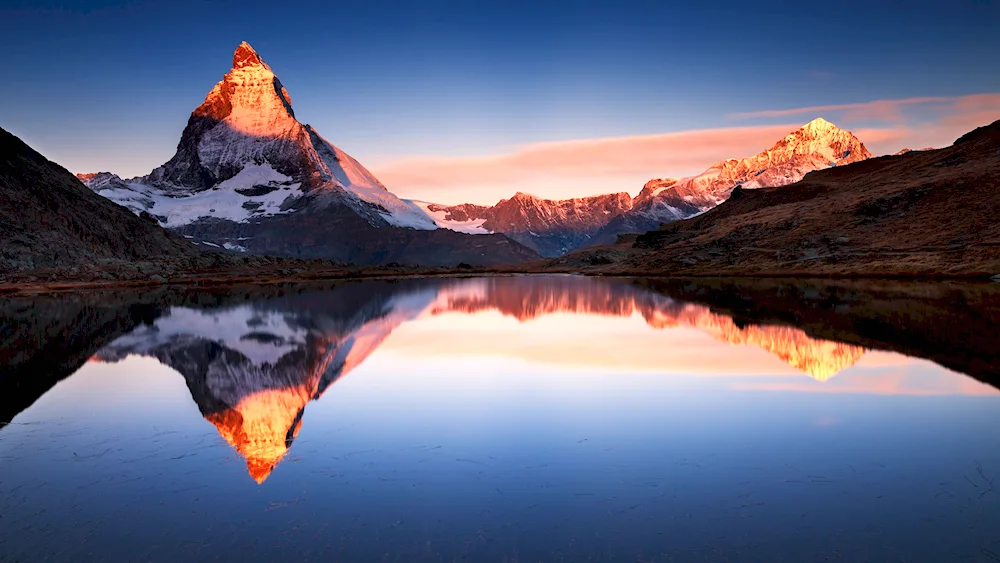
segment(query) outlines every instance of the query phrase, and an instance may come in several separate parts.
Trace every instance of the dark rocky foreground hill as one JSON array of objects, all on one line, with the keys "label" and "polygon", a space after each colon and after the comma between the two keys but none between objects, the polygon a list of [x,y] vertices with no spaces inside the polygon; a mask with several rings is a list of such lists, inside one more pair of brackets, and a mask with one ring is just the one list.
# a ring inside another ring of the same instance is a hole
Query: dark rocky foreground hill
[{"label": "dark rocky foreground hill", "polygon": [[736,189],[726,202],[699,216],[669,224],[620,244],[592,249],[549,262],[549,269],[590,272],[695,275],[970,276],[987,277],[1000,273],[1000,120],[964,135],[950,147],[882,157],[810,173],[799,182],[781,187],[750,190]]},{"label": "dark rocky foreground hill", "polygon": [[121,207],[92,192],[72,174],[35,151],[11,133],[0,128],[0,274],[33,269],[82,267],[112,261],[148,261],[168,259],[196,259],[199,253],[181,237],[169,233],[151,221],[144,220]]}]

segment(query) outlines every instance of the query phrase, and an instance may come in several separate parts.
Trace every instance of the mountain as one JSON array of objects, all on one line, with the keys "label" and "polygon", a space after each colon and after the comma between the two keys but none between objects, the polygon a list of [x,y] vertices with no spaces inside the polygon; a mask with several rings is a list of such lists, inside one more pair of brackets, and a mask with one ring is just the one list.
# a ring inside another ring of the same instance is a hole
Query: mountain
[{"label": "mountain", "polygon": [[0,274],[31,270],[56,268],[69,269],[89,268],[112,263],[154,261],[192,258],[198,253],[191,244],[159,227],[156,222],[138,217],[117,205],[95,194],[64,168],[48,160],[9,132],[0,128]]},{"label": "mountain", "polygon": [[146,211],[162,225],[205,245],[237,251],[304,258],[323,258],[360,263],[393,262],[428,265],[452,265],[462,262],[483,265],[535,259],[538,255],[501,235],[476,237],[440,229],[422,209],[393,195],[360,163],[296,119],[290,95],[275,74],[246,41],[235,49],[231,70],[208,93],[203,103],[192,112],[173,157],[144,177],[125,180],[108,173],[80,175],[96,193],[138,212]]},{"label": "mountain", "polygon": [[442,227],[467,233],[502,233],[547,257],[555,257],[580,248],[614,243],[619,234],[644,232],[657,228],[660,224],[697,215],[725,201],[736,186],[746,189],[780,186],[796,182],[812,171],[871,158],[871,154],[853,134],[819,118],[786,135],[769,149],[745,159],[731,159],[717,163],[700,175],[687,178],[665,178],[649,180],[634,199],[627,192],[567,200],[545,200],[521,192],[490,207],[470,204],[448,206],[423,202],[414,202]]},{"label": "mountain", "polygon": [[634,244],[584,251],[550,263],[553,269],[710,275],[836,275],[975,276],[987,278],[1000,272],[1000,120],[962,136],[951,147],[881,157],[812,173],[790,186],[752,190],[735,188],[728,201],[699,216],[670,224],[638,237]]},{"label": "mountain", "polygon": [[502,233],[547,257],[558,256],[587,243],[596,232],[611,219],[620,216],[632,207],[632,199],[627,192],[563,200],[547,200],[519,192],[511,198],[503,200],[491,207],[468,204],[447,206],[423,202],[414,202],[441,226],[458,231],[473,233]]},{"label": "mountain", "polygon": [[860,140],[852,134],[821,118],[817,118],[787,135],[770,148],[748,158],[727,160],[717,163],[698,176],[680,179],[670,178],[650,180],[635,198],[631,211],[609,221],[592,239],[591,245],[612,244],[620,233],[640,233],[655,229],[661,224],[693,216],[719,205],[727,199],[734,188],[752,189],[783,186],[797,182],[813,171],[870,159],[872,155]]}]

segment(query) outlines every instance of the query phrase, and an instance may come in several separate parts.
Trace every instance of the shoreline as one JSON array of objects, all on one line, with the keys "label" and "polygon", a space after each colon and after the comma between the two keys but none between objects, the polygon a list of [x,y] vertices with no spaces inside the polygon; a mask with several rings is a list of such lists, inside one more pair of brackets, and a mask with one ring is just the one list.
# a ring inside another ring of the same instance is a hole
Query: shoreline
[{"label": "shoreline", "polygon": [[1000,274],[983,273],[943,274],[869,274],[782,272],[761,272],[663,273],[636,271],[610,271],[575,269],[543,269],[510,267],[502,269],[459,268],[405,271],[385,269],[331,271],[269,272],[207,272],[203,274],[188,274],[161,279],[89,280],[60,279],[0,282],[0,297],[32,295],[98,290],[135,290],[165,288],[203,288],[248,285],[256,286],[334,281],[390,280],[399,279],[508,276],[517,275],[537,276],[554,275],[568,275],[611,278],[632,278],[684,280],[710,280],[714,279],[743,280],[765,279],[769,280],[882,281],[925,283],[1000,283]]}]

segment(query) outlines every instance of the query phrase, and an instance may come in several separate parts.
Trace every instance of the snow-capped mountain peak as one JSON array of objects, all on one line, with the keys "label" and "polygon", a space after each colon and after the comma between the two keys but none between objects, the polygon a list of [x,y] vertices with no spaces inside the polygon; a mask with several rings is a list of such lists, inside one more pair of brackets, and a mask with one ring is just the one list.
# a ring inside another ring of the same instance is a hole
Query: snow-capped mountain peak
[{"label": "snow-capped mountain peak", "polygon": [[676,180],[670,178],[650,180],[636,197],[632,209],[622,216],[612,220],[593,237],[594,244],[611,244],[620,233],[642,232],[657,228],[660,224],[690,217],[705,211],[727,200],[736,186],[748,189],[785,186],[799,181],[808,173],[815,170],[848,164],[873,157],[862,142],[849,131],[843,130],[822,118],[817,118],[789,133],[770,148],[752,156],[739,159],[733,158],[718,162],[699,175]]},{"label": "snow-capped mountain peak", "polygon": [[[136,211],[148,211],[166,227],[180,227],[204,220],[220,220],[244,223],[273,215],[294,213],[305,208],[326,208],[332,205],[347,206],[374,227],[398,226],[429,230],[438,228],[432,219],[419,207],[396,197],[357,161],[319,135],[313,128],[298,121],[293,110],[291,97],[274,72],[248,42],[242,42],[234,51],[232,67],[208,93],[203,102],[192,112],[173,158],[147,176],[128,181],[126,185],[99,192]],[[96,189],[96,179],[86,182]]]},{"label": "snow-capped mountain peak", "polygon": [[730,159],[717,163],[700,175],[679,181],[673,190],[660,190],[664,197],[678,197],[704,211],[724,201],[733,187],[739,185],[746,189],[783,186],[799,181],[810,171],[854,162],[873,157],[863,143],[849,131],[843,130],[822,118],[817,118],[791,132],[770,148],[750,157],[739,159]]}]

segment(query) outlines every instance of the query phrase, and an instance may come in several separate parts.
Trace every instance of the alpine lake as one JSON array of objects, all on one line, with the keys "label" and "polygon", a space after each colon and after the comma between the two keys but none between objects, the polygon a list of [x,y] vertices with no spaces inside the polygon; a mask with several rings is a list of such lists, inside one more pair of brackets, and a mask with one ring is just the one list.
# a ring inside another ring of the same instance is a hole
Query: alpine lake
[{"label": "alpine lake", "polygon": [[947,282],[594,278],[575,276],[497,276],[326,282],[272,286],[161,288],[150,291],[97,291],[0,297],[0,561],[620,561],[653,562],[688,561],[1000,561],[1000,284]]}]

